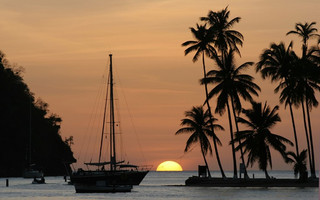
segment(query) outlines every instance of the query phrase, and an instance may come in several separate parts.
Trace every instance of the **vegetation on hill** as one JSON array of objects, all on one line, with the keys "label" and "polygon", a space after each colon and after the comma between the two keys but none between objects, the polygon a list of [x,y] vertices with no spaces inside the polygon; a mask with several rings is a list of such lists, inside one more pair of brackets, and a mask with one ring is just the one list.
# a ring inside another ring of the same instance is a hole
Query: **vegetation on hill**
[{"label": "vegetation on hill", "polygon": [[48,108],[48,104],[40,99],[35,100],[34,94],[30,92],[30,90],[24,81],[22,75],[22,69],[12,66],[7,60],[2,52],[0,52],[0,129],[0,177],[17,176],[21,176],[24,170],[32,164],[37,168],[43,171],[45,175],[61,175],[66,174],[66,169],[70,169],[69,165],[64,164],[76,161],[70,148],[68,141],[63,141],[60,134],[60,126],[62,119],[57,115],[49,112]]}]

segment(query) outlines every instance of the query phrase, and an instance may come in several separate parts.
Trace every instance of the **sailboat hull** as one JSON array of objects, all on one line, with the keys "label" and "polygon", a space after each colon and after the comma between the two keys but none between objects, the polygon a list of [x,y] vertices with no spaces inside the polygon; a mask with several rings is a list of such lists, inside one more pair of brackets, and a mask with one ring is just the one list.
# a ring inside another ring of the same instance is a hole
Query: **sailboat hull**
[{"label": "sailboat hull", "polygon": [[124,192],[131,192],[132,186],[133,185],[77,185],[75,186],[76,190],[76,193],[107,193]]},{"label": "sailboat hull", "polygon": [[72,174],[71,177],[71,181],[74,185],[77,193],[92,192],[130,192],[133,185],[139,185],[148,172],[149,171],[79,171]]}]

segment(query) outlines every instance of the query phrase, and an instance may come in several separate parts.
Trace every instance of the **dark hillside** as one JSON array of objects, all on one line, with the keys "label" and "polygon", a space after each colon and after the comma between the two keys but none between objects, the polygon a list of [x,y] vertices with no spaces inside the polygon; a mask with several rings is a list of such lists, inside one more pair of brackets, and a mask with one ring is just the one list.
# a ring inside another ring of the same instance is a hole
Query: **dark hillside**
[{"label": "dark hillside", "polygon": [[[17,176],[21,176],[25,168],[31,163],[43,171],[45,175],[62,175],[66,173],[64,162],[74,162],[73,153],[67,143],[63,141],[59,133],[61,121],[60,117],[49,112],[47,104],[41,100],[35,100],[27,85],[25,84],[21,75],[21,70],[12,68],[5,58],[4,54],[0,51],[0,164],[0,177]],[[30,134],[31,136],[31,152],[29,147],[30,145]]]}]

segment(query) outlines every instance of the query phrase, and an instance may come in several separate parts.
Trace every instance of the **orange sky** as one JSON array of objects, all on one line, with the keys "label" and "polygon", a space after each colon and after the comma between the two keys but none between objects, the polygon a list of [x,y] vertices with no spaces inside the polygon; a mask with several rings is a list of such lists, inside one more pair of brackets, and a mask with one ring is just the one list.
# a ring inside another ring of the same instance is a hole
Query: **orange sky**
[{"label": "orange sky", "polygon": [[[319,14],[320,0],[289,0],[279,1],[245,0],[241,1],[173,0],[168,1],[144,0],[105,1],[97,0],[86,1],[82,0],[53,1],[48,0],[11,1],[0,0],[0,48],[12,63],[17,63],[25,68],[24,79],[34,93],[50,105],[49,109],[63,118],[61,133],[63,138],[73,135],[75,144],[73,148],[76,158],[82,162],[90,159],[90,150],[97,138],[92,139],[88,148],[84,143],[89,140],[86,135],[91,134],[88,124],[96,99],[104,70],[108,62],[108,54],[113,53],[115,69],[123,90],[119,94],[121,108],[125,108],[127,103],[130,109],[130,113],[122,111],[121,117],[124,145],[131,162],[153,165],[153,170],[164,160],[173,160],[179,162],[185,170],[196,169],[197,165],[203,163],[199,148],[195,147],[191,153],[183,154],[187,136],[175,136],[174,134],[180,127],[180,121],[184,116],[184,112],[194,106],[202,104],[204,97],[204,88],[197,83],[202,75],[201,63],[191,63],[192,56],[185,56],[181,43],[193,38],[188,28],[196,25],[200,16],[206,16],[209,10],[220,10],[229,5],[232,17],[240,16],[243,20],[233,28],[245,35],[244,45],[241,50],[242,58],[237,58],[239,64],[248,61],[256,62],[263,49],[268,47],[270,43],[283,41],[287,44],[294,39],[294,49],[300,54],[301,41],[294,36],[284,36],[288,31],[294,28],[295,23],[317,21],[316,27],[320,29],[320,18]],[[219,117],[219,123],[225,127],[226,131],[217,133],[224,146],[219,148],[225,170],[232,170],[231,148],[228,144],[230,135],[228,131],[227,115]],[[267,81],[262,82],[260,76],[249,69],[248,73],[255,77],[263,91],[257,101],[267,101],[272,106],[278,105],[278,95],[273,94],[273,86]],[[275,127],[274,132],[293,140],[289,111],[284,111],[282,105],[280,113],[283,122]],[[311,112],[316,158],[319,158],[320,113],[318,107]],[[300,110],[295,111],[301,149],[306,147]],[[273,153],[273,169],[291,169],[280,158],[277,153]],[[215,158],[211,157],[208,162],[212,170],[218,170]],[[132,132],[131,120],[128,115],[132,115],[136,134]],[[207,60],[209,69],[213,67],[212,61]],[[123,101],[121,94],[125,93],[126,102]],[[320,100],[319,92],[316,97]]]}]

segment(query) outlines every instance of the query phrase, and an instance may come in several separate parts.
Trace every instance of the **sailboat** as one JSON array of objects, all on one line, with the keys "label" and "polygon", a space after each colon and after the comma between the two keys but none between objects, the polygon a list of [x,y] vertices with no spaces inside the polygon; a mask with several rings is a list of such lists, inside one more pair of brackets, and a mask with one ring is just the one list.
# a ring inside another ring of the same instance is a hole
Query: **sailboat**
[{"label": "sailboat", "polygon": [[102,131],[103,135],[106,122],[106,106],[109,98],[110,114],[110,122],[108,122],[110,125],[109,148],[110,146],[110,160],[106,162],[101,162],[101,158],[102,142],[103,137],[101,137],[101,140],[99,156],[99,161],[95,163],[92,162],[84,164],[97,167],[97,170],[87,170],[79,169],[75,172],[71,174],[70,179],[74,186],[77,193],[114,192],[130,192],[134,185],[139,185],[149,171],[142,169],[141,171],[139,166],[129,164],[124,161],[119,161],[116,159],[116,155],[115,132],[115,115],[114,111],[113,80],[112,58],[112,54],[110,54],[109,80],[109,84],[110,90],[107,89],[107,95],[110,95],[106,100],[105,104]]},{"label": "sailboat", "polygon": [[[32,119],[31,118],[31,111],[32,102],[30,98],[29,111],[29,142],[26,153],[27,161],[27,167],[24,171],[23,174],[23,178],[34,178],[34,182],[37,183],[44,183],[44,175],[42,171],[37,169],[36,165],[32,163],[32,139],[31,135],[32,131],[31,126]],[[40,179],[42,180],[37,182],[36,180],[39,180],[36,178],[42,178]]]}]

